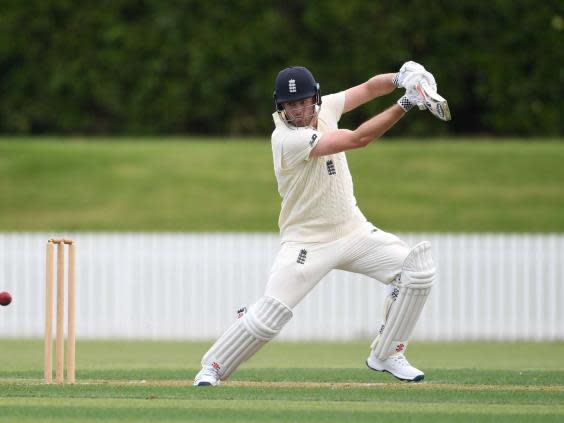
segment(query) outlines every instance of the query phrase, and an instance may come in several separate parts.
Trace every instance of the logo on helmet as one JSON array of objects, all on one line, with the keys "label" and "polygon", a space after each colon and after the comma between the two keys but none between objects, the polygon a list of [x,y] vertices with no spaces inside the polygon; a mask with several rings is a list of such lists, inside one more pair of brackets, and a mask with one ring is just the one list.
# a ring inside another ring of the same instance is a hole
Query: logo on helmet
[{"label": "logo on helmet", "polygon": [[297,91],[296,86],[295,79],[291,79],[287,82],[289,82],[289,92],[292,93],[296,93]]}]

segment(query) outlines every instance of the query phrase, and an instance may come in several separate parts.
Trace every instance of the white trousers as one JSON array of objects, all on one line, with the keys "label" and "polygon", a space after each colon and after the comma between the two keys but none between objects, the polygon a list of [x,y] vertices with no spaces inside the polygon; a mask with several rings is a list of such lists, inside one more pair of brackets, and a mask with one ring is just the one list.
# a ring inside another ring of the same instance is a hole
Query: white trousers
[{"label": "white trousers", "polygon": [[270,277],[265,290],[265,296],[273,297],[292,309],[310,292],[325,275],[335,268],[365,275],[389,285],[401,271],[402,265],[409,252],[407,244],[394,235],[378,229],[368,222],[361,227],[345,237],[331,242],[319,243],[286,242],[282,246],[272,267]]}]

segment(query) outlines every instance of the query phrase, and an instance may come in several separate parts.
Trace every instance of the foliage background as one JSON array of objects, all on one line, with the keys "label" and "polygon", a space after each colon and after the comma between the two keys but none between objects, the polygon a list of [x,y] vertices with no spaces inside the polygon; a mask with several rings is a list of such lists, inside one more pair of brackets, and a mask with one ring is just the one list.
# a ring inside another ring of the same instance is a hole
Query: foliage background
[{"label": "foliage background", "polygon": [[[412,0],[402,1],[329,0],[322,2],[245,0],[206,2],[199,1],[111,0],[76,2],[69,0],[3,0],[0,21],[0,134],[212,134],[219,135],[264,134],[270,132],[273,82],[279,69],[301,63],[315,72],[324,93],[335,92],[365,81],[374,74],[396,71],[404,61],[412,59],[422,63],[436,75],[441,93],[449,99],[454,119],[448,125],[420,114],[394,127],[390,135],[454,135],[561,136],[564,132],[562,99],[564,83],[564,4],[559,0],[436,1]],[[343,120],[343,126],[350,128],[390,104],[401,94],[397,93],[367,106]]]}]

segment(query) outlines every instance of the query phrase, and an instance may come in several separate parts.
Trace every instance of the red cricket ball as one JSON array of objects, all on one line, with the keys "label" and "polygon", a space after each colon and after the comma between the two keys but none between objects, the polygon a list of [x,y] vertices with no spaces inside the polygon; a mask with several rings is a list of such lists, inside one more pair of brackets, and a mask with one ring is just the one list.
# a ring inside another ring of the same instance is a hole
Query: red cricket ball
[{"label": "red cricket ball", "polygon": [[11,303],[12,299],[12,297],[10,293],[5,291],[4,292],[0,292],[0,305],[5,306],[9,305]]}]

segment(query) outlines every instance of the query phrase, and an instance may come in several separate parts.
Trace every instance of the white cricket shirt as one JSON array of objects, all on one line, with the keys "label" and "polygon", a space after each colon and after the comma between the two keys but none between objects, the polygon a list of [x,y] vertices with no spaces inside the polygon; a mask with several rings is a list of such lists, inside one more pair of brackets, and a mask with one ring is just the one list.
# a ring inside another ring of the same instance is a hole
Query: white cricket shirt
[{"label": "white cricket shirt", "polygon": [[273,115],[275,126],[271,139],[275,174],[278,182],[278,190],[282,200],[279,224],[282,242],[292,241],[303,242],[326,242],[340,238],[362,225],[367,220],[357,206],[353,191],[353,183],[344,152],[325,156],[309,158],[310,153],[325,132],[336,130],[343,110],[345,99],[345,91],[321,97],[322,103],[318,117],[318,128],[290,128],[281,120],[276,111]]}]

